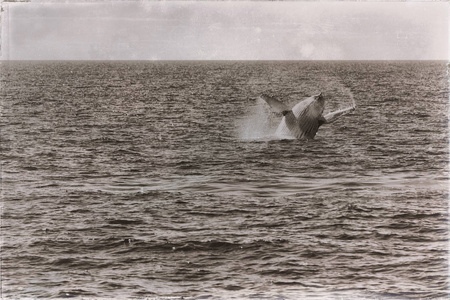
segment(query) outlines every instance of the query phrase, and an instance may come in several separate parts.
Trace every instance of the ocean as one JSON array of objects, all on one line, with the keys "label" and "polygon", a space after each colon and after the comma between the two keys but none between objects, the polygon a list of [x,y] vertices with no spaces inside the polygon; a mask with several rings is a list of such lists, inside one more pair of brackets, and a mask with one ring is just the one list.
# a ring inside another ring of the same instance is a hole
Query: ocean
[{"label": "ocean", "polygon": [[[3,298],[81,298],[262,299],[409,299],[449,297],[448,238],[448,107],[449,89],[446,61],[94,61],[4,62],[0,64],[2,208],[1,281]],[[326,97],[325,113],[348,107],[355,101],[356,110],[333,123],[323,125],[314,140],[299,140],[276,137],[275,132],[281,118],[257,97],[267,92],[290,106],[320,91]]]}]

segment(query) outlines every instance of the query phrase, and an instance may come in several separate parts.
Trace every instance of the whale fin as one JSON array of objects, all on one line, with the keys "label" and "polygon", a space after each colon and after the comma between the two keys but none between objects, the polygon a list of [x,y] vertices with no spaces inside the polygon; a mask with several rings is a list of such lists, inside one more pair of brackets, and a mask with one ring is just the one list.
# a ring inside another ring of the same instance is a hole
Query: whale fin
[{"label": "whale fin", "polygon": [[272,97],[266,94],[263,94],[259,97],[262,99],[274,110],[279,113],[281,113],[285,116],[287,114],[292,111],[287,105],[281,102],[274,97]]},{"label": "whale fin", "polygon": [[331,123],[335,121],[341,116],[345,115],[355,110],[355,106],[353,106],[348,108],[347,108],[332,112],[324,116],[325,121],[327,121],[324,123]]}]

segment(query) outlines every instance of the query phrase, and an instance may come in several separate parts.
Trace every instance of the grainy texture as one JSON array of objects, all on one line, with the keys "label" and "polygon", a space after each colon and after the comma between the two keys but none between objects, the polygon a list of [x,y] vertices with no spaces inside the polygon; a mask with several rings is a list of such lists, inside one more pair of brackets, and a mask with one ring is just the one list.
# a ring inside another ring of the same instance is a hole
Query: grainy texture
[{"label": "grainy texture", "polygon": [[[228,298],[295,299],[311,297],[398,298],[447,297],[448,215],[447,169],[448,153],[447,127],[448,95],[445,63],[438,62],[13,62],[1,64],[1,151],[3,192],[2,237],[2,297],[7,298],[34,297],[120,297],[182,296],[209,299]],[[264,92],[270,92],[287,103],[297,103],[300,99],[323,91],[326,98],[325,113],[352,105],[347,93],[353,93],[357,106],[356,111],[332,124],[323,125],[313,141],[283,140],[271,137],[281,119],[254,98]]]}]

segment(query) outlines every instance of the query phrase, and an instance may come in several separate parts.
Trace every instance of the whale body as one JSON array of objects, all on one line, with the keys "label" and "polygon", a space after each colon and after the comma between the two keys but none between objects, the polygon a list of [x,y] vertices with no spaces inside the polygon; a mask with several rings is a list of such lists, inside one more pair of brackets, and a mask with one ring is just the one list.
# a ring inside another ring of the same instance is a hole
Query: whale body
[{"label": "whale body", "polygon": [[339,117],[355,110],[355,104],[351,107],[333,112],[323,116],[323,113],[325,105],[325,99],[321,93],[305,99],[297,104],[291,109],[285,104],[281,102],[274,97],[264,94],[260,96],[269,106],[277,112],[283,115],[282,119],[276,133],[277,135],[292,136],[298,139],[313,139],[316,135],[318,130],[321,125],[334,122]]}]

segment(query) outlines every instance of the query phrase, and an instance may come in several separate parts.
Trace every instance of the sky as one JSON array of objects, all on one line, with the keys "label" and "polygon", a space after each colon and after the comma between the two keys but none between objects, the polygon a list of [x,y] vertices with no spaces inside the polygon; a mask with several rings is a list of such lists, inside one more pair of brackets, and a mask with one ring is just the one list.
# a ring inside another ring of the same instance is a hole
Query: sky
[{"label": "sky", "polygon": [[269,1],[84,1],[69,2],[53,0],[49,1],[32,1],[28,3],[16,3],[2,2],[1,60],[449,60],[449,2],[360,2],[336,1],[332,2],[290,1],[277,2]]}]

